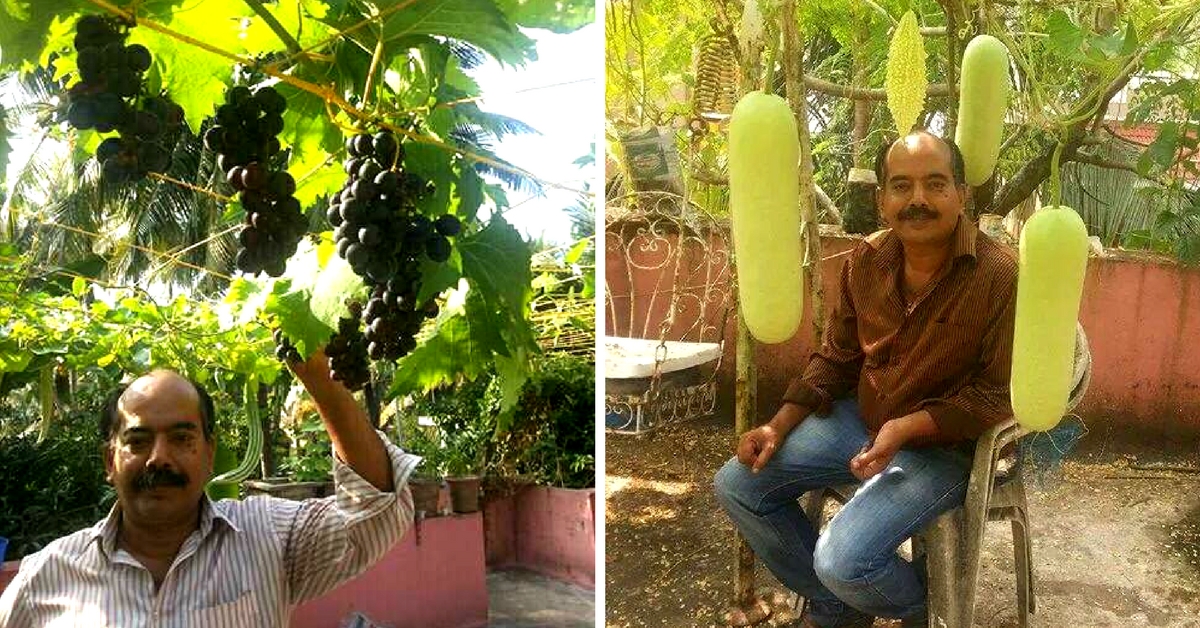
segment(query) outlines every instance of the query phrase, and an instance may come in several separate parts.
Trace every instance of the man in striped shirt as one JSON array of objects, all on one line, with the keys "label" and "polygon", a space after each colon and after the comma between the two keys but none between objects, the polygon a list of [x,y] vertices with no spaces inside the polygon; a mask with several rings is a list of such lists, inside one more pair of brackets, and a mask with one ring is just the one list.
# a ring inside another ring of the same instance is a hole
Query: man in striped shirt
[{"label": "man in striped shirt", "polygon": [[319,349],[308,360],[289,365],[315,401],[335,451],[335,496],[301,502],[264,497],[210,502],[202,490],[214,470],[213,403],[203,389],[174,372],[154,371],[116,392],[104,409],[101,426],[107,440],[104,456],[109,481],[115,486],[119,499],[107,518],[92,527],[59,539],[22,561],[19,573],[0,597],[0,628],[63,626],[127,628],[132,626],[237,628],[286,625],[292,608],[363,572],[385,554],[411,526],[414,508],[406,481],[421,459],[403,452],[372,428],[364,412],[349,391],[331,377],[325,354]]},{"label": "man in striped shirt", "polygon": [[[715,476],[718,499],[759,557],[783,584],[805,596],[809,606],[801,621],[804,628],[869,627],[876,616],[901,618],[905,627],[927,625],[924,570],[898,557],[897,546],[941,514],[964,502],[975,439],[988,427],[1010,417],[1009,386],[1017,268],[1013,254],[982,234],[963,212],[967,191],[961,154],[954,144],[920,130],[883,147],[876,162],[878,209],[890,228],[870,235],[852,252],[841,273],[840,299],[829,319],[823,344],[785,393],[782,407],[768,423],[742,435],[736,454]],[[801,511],[796,499],[809,490],[857,482],[864,484],[820,536]]]}]

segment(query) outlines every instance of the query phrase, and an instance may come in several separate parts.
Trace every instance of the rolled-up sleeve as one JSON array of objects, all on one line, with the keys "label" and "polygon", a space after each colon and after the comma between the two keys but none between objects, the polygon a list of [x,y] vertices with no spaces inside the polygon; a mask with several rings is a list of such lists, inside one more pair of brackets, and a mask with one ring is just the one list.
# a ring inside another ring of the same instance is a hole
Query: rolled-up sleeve
[{"label": "rolled-up sleeve", "polygon": [[327,498],[297,502],[281,501],[271,512],[275,530],[281,541],[290,600],[295,605],[328,592],[343,582],[360,574],[382,558],[403,536],[413,523],[414,507],[407,481],[421,461],[420,457],[406,453],[380,433],[391,463],[394,492],[382,492],[335,456],[333,469],[335,494]]}]

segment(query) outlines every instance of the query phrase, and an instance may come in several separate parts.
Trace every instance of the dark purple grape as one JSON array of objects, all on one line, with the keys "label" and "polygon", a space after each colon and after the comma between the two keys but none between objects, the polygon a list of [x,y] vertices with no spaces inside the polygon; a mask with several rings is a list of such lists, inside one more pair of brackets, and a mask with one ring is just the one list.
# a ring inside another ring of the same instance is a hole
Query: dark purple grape
[{"label": "dark purple grape", "polygon": [[445,237],[440,236],[436,236],[426,240],[426,253],[431,261],[438,263],[443,263],[449,259],[451,252],[451,246],[449,242]]},{"label": "dark purple grape", "polygon": [[138,44],[134,44],[124,48],[124,59],[126,67],[135,72],[140,73],[149,69],[152,63],[151,55],[149,51],[145,46]]},{"label": "dark purple grape", "polygon": [[96,151],[96,157],[98,161],[104,162],[114,157],[122,151],[123,143],[120,138],[110,137],[101,142]]},{"label": "dark purple grape", "polygon": [[235,108],[252,97],[250,89],[245,86],[240,85],[229,88],[225,95],[225,102],[230,104]]},{"label": "dark purple grape", "polygon": [[265,168],[259,163],[250,163],[242,169],[241,177],[242,189],[251,190],[260,190],[265,187],[268,179],[268,174]]},{"label": "dark purple grape", "polygon": [[367,158],[358,170],[358,176],[360,180],[373,183],[374,179],[382,170],[378,164],[373,160]]},{"label": "dark purple grape", "polygon": [[245,189],[243,181],[244,168],[241,166],[235,166],[226,173],[226,179],[228,184],[236,190],[241,191]]},{"label": "dark purple grape", "polygon": [[240,118],[235,107],[229,104],[223,104],[216,109],[216,118],[218,123],[223,126],[229,128],[237,127],[240,123]]},{"label": "dark purple grape", "polygon": [[211,151],[219,153],[225,152],[226,142],[225,128],[220,126],[213,126],[207,130],[204,136],[204,142],[205,148]]},{"label": "dark purple grape", "polygon": [[267,187],[270,193],[277,198],[290,197],[296,191],[296,183],[294,178],[289,173],[282,171],[272,173]]},{"label": "dark purple grape", "polygon": [[353,138],[353,144],[356,156],[367,156],[373,154],[373,141],[371,136],[367,134],[359,134]]},{"label": "dark purple grape", "polygon": [[458,235],[461,231],[462,223],[456,216],[449,214],[443,214],[436,219],[434,223],[434,228],[439,235],[447,237],[453,237]]}]

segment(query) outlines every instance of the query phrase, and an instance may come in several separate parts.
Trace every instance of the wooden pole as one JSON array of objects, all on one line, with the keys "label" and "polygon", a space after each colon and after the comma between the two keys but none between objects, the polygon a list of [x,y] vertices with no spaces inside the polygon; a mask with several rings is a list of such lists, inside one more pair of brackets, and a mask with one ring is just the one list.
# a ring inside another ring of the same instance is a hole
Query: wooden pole
[{"label": "wooden pole", "polygon": [[797,6],[795,0],[784,0],[782,5],[783,43],[783,57],[789,61],[785,66],[786,95],[796,117],[799,136],[800,162],[798,174],[800,183],[800,204],[805,246],[805,278],[808,282],[815,346],[821,346],[824,326],[824,295],[820,264],[822,256],[820,242],[820,235],[813,205],[813,167],[804,83],[803,40],[796,27]]},{"label": "wooden pole", "polygon": [[[749,332],[740,309],[737,322],[735,399],[735,433],[737,437],[754,428],[756,423],[757,383],[753,339]],[[736,557],[735,603],[745,609],[754,602],[754,554],[740,533],[735,527],[735,541],[738,549]]]}]

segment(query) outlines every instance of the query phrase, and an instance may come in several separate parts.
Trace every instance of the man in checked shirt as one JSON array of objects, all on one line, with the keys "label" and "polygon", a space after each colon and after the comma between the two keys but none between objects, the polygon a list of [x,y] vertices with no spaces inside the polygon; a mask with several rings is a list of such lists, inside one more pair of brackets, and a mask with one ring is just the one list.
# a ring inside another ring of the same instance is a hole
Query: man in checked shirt
[{"label": "man in checked shirt", "polygon": [[[1011,416],[1009,388],[1017,269],[1015,257],[983,234],[962,212],[967,195],[962,157],[956,146],[922,130],[883,147],[876,161],[877,205],[889,228],[871,235],[853,251],[841,272],[840,300],[829,320],[823,345],[788,388],[781,407],[769,422],[742,435],[735,457],[718,472],[715,482],[719,501],[759,557],[782,583],[809,601],[800,625],[806,628],[868,627],[876,617],[901,618],[904,627],[926,626],[924,569],[897,556],[897,546],[942,513],[964,503],[974,441],[986,428]],[[796,502],[808,490],[857,482],[865,483],[819,536]]]},{"label": "man in checked shirt", "polygon": [[230,628],[286,626],[293,606],[326,592],[367,569],[401,538],[413,521],[413,504],[406,480],[421,459],[401,451],[373,430],[362,408],[347,389],[331,378],[325,354],[319,349],[306,361],[289,365],[314,399],[335,449],[335,496],[302,502],[262,497],[211,503],[202,490],[214,470],[213,403],[202,389],[172,371],[154,371],[112,395],[100,421],[107,440],[104,456],[109,481],[117,488],[118,500],[108,517],[92,527],[62,538],[23,560],[18,575],[0,597],[0,628],[63,626],[127,628],[132,626]]}]

